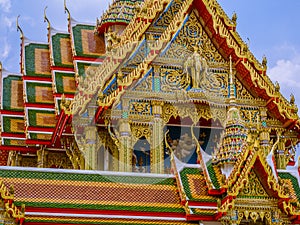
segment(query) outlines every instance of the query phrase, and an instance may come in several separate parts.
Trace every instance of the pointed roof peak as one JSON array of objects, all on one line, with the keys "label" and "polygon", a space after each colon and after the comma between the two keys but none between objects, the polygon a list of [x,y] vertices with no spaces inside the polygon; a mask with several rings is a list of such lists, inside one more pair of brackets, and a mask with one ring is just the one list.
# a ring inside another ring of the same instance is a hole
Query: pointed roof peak
[{"label": "pointed roof peak", "polygon": [[110,4],[109,4],[108,8],[97,21],[97,30],[105,30],[107,26],[109,26],[116,23],[120,24],[129,24],[132,18],[133,18],[137,11],[135,10],[140,10],[142,5],[145,1],[146,0],[112,0],[114,1]]}]

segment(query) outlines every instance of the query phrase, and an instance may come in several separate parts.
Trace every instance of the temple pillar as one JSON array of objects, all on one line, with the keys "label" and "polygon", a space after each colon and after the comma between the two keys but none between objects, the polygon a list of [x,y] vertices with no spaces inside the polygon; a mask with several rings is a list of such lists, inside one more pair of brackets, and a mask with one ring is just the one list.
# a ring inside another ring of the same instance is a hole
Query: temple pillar
[{"label": "temple pillar", "polygon": [[[267,117],[267,109],[263,108],[264,109],[260,109],[260,122],[261,130],[259,138],[260,138],[260,144],[263,150],[265,155],[267,155],[269,154],[270,138],[270,132],[269,134],[270,129],[267,126],[267,121],[266,123]],[[259,121],[259,115],[257,115],[258,119],[258,123]]]},{"label": "temple pillar", "polygon": [[15,151],[10,151],[9,153],[7,166],[17,166],[17,152]]},{"label": "temple pillar", "polygon": [[23,156],[21,154],[17,154],[16,157],[16,164],[17,162],[16,166],[22,166]]},{"label": "temple pillar", "polygon": [[160,92],[161,90],[161,81],[160,70],[160,66],[153,66],[154,72],[154,77],[153,88],[154,92]]},{"label": "temple pillar", "polygon": [[284,140],[281,139],[278,143],[278,146],[276,152],[275,150],[276,160],[276,165],[277,169],[286,169],[286,163],[287,165],[286,161],[285,148],[285,144]]},{"label": "temple pillar", "polygon": [[115,147],[116,148],[112,149],[112,164],[110,164],[110,170],[114,171],[118,171],[119,169],[119,152],[117,148]]},{"label": "temple pillar", "polygon": [[104,148],[104,161],[103,159],[104,163],[103,170],[106,171],[110,170],[109,169],[109,154],[110,154],[108,149],[106,148]]},{"label": "temple pillar", "polygon": [[131,130],[128,117],[129,117],[129,100],[127,99],[123,99],[122,102],[122,117],[119,121],[119,142],[119,171],[122,172],[132,172],[132,154],[133,150],[132,143]]},{"label": "temple pillar", "polygon": [[153,101],[152,104],[152,108],[154,117],[152,125],[151,140],[151,149],[150,153],[151,161],[151,172],[154,173],[160,173],[160,174],[164,173],[164,141],[163,143],[164,137],[164,122],[162,118],[161,119],[163,102],[157,101]]},{"label": "temple pillar", "polygon": [[86,171],[87,170],[93,170],[97,168],[96,165],[96,156],[99,145],[98,147],[98,138],[97,127],[95,126],[88,126],[84,128],[85,133],[85,137],[84,150],[83,148],[85,161],[84,166]]},{"label": "temple pillar", "polygon": [[132,170],[132,150],[133,152],[132,145],[132,141],[130,125],[128,119],[121,119],[119,123],[120,140],[119,153],[119,171],[122,172],[131,172]]},{"label": "temple pillar", "polygon": [[47,159],[48,151],[42,146],[40,150],[37,151],[37,167],[39,168],[43,168],[47,167]]}]

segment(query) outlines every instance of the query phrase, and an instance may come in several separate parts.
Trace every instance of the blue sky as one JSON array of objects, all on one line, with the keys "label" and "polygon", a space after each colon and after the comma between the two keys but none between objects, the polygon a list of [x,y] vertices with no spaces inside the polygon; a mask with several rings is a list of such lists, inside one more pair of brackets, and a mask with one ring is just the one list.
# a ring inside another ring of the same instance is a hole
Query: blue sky
[{"label": "blue sky", "polygon": [[[289,0],[285,1],[279,0],[219,0],[220,5],[224,8],[225,12],[231,17],[234,11],[237,13],[237,31],[245,42],[249,44],[250,50],[260,62],[264,54],[268,61],[268,74],[273,81],[279,81],[282,93],[289,99],[290,93],[294,92],[298,105],[300,106],[300,0]],[[26,37],[31,40],[39,42],[46,42],[47,25],[43,21],[44,8],[48,5],[47,14],[53,28],[60,30],[67,30],[67,15],[64,13],[63,0],[0,0],[0,60],[5,68],[12,72],[19,72],[19,61],[20,45],[19,34],[16,30],[16,19],[19,14],[20,16],[19,22],[23,30]],[[99,17],[112,0],[67,0],[67,4],[73,18],[82,22],[95,23],[97,17]]]}]

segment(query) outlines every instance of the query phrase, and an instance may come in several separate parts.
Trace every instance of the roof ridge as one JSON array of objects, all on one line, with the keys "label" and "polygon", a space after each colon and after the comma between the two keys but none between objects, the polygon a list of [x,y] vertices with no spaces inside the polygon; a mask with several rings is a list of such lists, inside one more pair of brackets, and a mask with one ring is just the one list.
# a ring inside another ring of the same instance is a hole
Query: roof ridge
[{"label": "roof ridge", "polygon": [[216,2],[216,0],[211,1],[209,0],[203,0],[203,2],[208,11],[213,17],[213,26],[216,33],[226,40],[228,47],[233,48],[236,55],[240,59],[240,63],[250,72],[250,77],[254,85],[259,88],[265,91],[268,97],[273,99],[272,103],[276,105],[281,116],[285,119],[290,119],[298,123],[298,129],[300,126],[300,121],[295,105],[290,103],[284,98],[282,94],[277,91],[274,84],[271,80],[266,74],[266,62],[259,63],[247,46],[243,41],[235,30],[235,26],[233,23],[232,27],[228,27],[225,22],[223,22],[221,18],[225,19],[224,18],[225,14],[227,19],[228,17],[225,12],[223,16],[219,11],[220,6]]},{"label": "roof ridge", "polygon": [[115,176],[138,177],[159,178],[175,178],[175,175],[171,174],[164,174],[144,173],[123,172],[108,171],[90,170],[84,170],[64,169],[59,169],[45,168],[25,167],[2,166],[1,167],[0,165],[0,169],[9,171],[10,170],[20,171],[37,172],[46,172],[53,173],[51,172],[59,173],[76,174],[97,175],[108,175]]}]

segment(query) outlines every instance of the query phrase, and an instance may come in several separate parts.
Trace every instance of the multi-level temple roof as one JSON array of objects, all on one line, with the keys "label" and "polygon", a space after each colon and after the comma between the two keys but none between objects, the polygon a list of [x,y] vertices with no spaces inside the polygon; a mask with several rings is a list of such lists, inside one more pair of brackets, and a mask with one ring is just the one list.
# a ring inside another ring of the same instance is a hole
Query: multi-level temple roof
[{"label": "multi-level temple roof", "polygon": [[296,146],[299,142],[300,122],[294,96],[288,101],[281,95],[279,84],[273,84],[267,74],[267,62],[265,57],[261,63],[255,58],[236,31],[236,14],[230,19],[215,0],[115,0],[92,26],[74,20],[65,4],[68,26],[64,32],[55,30],[45,14],[45,20],[48,25],[48,40],[45,44],[28,41],[19,20],[17,24],[21,37],[20,72],[8,72],[0,65],[1,85],[1,141],[0,145],[1,215],[5,224],[195,224],[213,222],[217,224],[300,224],[300,180]]}]

